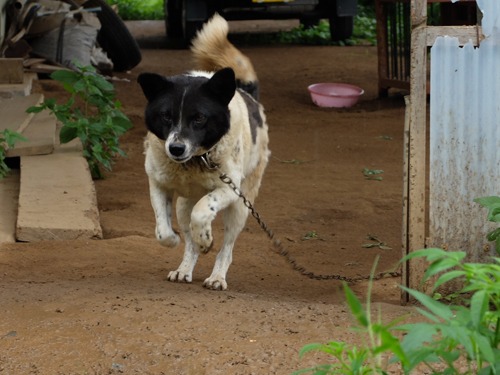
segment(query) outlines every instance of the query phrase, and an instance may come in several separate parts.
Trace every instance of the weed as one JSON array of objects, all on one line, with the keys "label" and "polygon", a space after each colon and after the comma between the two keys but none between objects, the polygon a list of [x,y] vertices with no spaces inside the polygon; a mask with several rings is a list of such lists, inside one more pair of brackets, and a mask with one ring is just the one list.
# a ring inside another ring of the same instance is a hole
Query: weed
[{"label": "weed", "polygon": [[334,43],[331,41],[329,23],[325,20],[321,20],[318,24],[312,27],[306,27],[302,24],[292,30],[280,32],[278,34],[278,40],[280,43],[289,44],[318,45],[329,45]]},{"label": "weed", "polygon": [[57,104],[55,99],[46,99],[41,105],[30,107],[27,111],[35,113],[45,110],[50,110],[63,125],[60,131],[60,142],[64,144],[69,142],[78,137],[83,145],[83,154],[88,162],[92,177],[98,179],[103,178],[101,167],[111,171],[112,160],[118,155],[125,156],[124,151],[119,148],[119,137],[125,133],[131,126],[131,122],[121,110],[121,103],[115,100],[115,93],[113,85],[107,81],[91,66],[84,67],[80,66],[78,71],[59,70],[51,74],[51,78],[62,83],[64,88],[71,96],[64,104]]},{"label": "weed", "polygon": [[[425,258],[429,265],[423,277],[424,282],[432,278],[437,278],[434,284],[435,289],[453,280],[458,280],[464,284],[460,292],[466,301],[465,305],[444,304],[414,289],[401,287],[422,305],[417,310],[423,318],[423,322],[395,325],[395,321],[385,324],[371,321],[370,295],[371,281],[365,309],[350,288],[345,284],[344,289],[348,305],[356,321],[356,330],[368,336],[367,344],[360,346],[350,346],[342,342],[332,342],[325,345],[315,344],[305,346],[300,352],[300,357],[311,351],[322,351],[334,357],[336,362],[296,372],[295,374],[311,373],[315,375],[332,374],[386,374],[389,363],[399,363],[404,374],[411,374],[422,366],[427,368],[426,373],[449,375],[456,374],[487,375],[500,373],[500,258],[492,258],[491,263],[463,263],[466,252],[450,252],[439,249],[424,249],[412,253],[403,259],[402,262],[415,258]],[[388,355],[393,357],[390,362],[384,365],[383,358]],[[399,339],[397,333],[403,334],[405,338]]]},{"label": "weed", "polygon": [[[368,344],[361,346],[352,345],[339,341],[333,341],[326,344],[310,344],[303,347],[298,354],[301,358],[307,353],[314,351],[319,351],[327,354],[336,359],[333,363],[323,364],[310,368],[294,372],[293,375],[309,373],[313,375],[341,374],[345,375],[386,374],[384,369],[387,365],[383,353],[390,350],[401,355],[402,352],[400,342],[391,332],[397,321],[385,324],[381,321],[381,311],[377,316],[377,320],[373,321],[371,314],[371,295],[372,283],[369,284],[365,309],[357,297],[345,282],[344,291],[347,303],[356,323],[356,331],[363,336],[364,341]],[[378,257],[371,271],[371,278],[374,275]]]},{"label": "weed", "polygon": [[16,132],[9,129],[6,129],[0,132],[0,179],[1,179],[7,176],[10,170],[10,169],[6,163],[6,152],[8,148],[13,148],[18,141],[27,141],[21,134]]},{"label": "weed", "polygon": [[319,236],[316,231],[313,230],[308,232],[300,239],[305,240],[322,240]]},{"label": "weed", "polygon": [[118,13],[123,20],[163,20],[164,18],[163,0],[107,0],[107,3],[111,5],[117,5],[118,9]]},{"label": "weed", "polygon": [[383,250],[391,250],[392,248],[388,246],[387,245],[386,243],[382,241],[377,237],[373,235],[369,234],[367,235],[367,239],[375,242],[367,243],[362,245],[363,248],[372,248],[376,247]]},{"label": "weed", "polygon": [[[488,221],[496,223],[500,222],[500,197],[494,196],[488,196],[474,199],[474,202],[478,203],[484,207],[488,209]],[[500,257],[500,228],[496,228],[488,233],[486,237],[488,241],[495,241],[495,250]]]},{"label": "weed", "polygon": [[383,177],[379,175],[385,172],[383,170],[373,169],[364,168],[362,171],[363,175],[364,175],[365,179],[370,180],[375,180],[380,181],[384,178]]}]

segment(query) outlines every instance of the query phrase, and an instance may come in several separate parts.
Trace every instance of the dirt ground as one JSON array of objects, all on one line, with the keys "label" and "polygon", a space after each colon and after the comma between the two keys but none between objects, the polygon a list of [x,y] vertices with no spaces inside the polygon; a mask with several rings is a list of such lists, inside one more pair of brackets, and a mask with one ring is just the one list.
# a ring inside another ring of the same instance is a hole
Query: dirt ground
[{"label": "dirt ground", "polygon": [[[161,248],[154,239],[154,217],[149,200],[142,145],[145,134],[143,115],[145,100],[136,82],[138,73],[152,71],[168,75],[181,73],[193,66],[188,50],[170,49],[154,43],[143,49],[143,62],[131,72],[117,76],[129,80],[116,82],[118,97],[135,127],[122,138],[122,145],[129,157],[118,160],[105,180],[95,182],[104,239],[10,244],[0,246],[0,374],[286,374],[325,361],[325,357],[311,353],[299,361],[298,352],[304,344],[334,340],[360,341],[350,327],[352,320],[344,302],[341,280],[312,280],[293,270],[286,260],[274,252],[272,245],[251,216],[238,241],[228,276],[229,290],[221,292],[204,289],[201,282],[210,274],[216,250],[200,258],[191,284],[166,282],[167,273],[180,263],[183,248]],[[404,106],[402,96],[397,94],[385,99],[377,99],[377,56],[375,47],[320,47],[264,45],[239,45],[252,60],[261,81],[261,96],[268,118],[272,155],[256,205],[258,212],[300,265],[316,273],[352,277],[368,275],[376,257],[380,257],[377,271],[395,270],[401,253],[403,141]],[[357,106],[349,109],[321,109],[312,104],[306,88],[309,84],[323,81],[346,82],[361,86],[366,91]],[[381,307],[383,318],[388,320],[411,312],[410,308],[400,306],[399,278],[385,278],[375,283],[373,300]],[[46,97],[61,97],[61,89],[53,82],[41,81]],[[363,168],[384,170],[381,181],[365,179]],[[350,284],[361,298],[366,294],[367,283],[363,281]],[[362,246],[376,241],[368,239],[368,235],[374,236],[391,249]],[[216,245],[220,243],[222,232],[218,222],[214,234]]]}]

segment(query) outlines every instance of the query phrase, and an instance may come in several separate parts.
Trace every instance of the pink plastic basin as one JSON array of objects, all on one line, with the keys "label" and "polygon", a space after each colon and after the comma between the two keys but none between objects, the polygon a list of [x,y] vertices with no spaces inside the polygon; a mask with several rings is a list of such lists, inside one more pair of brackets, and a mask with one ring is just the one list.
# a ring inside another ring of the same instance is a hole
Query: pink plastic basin
[{"label": "pink plastic basin", "polygon": [[318,83],[308,86],[308,90],[310,93],[312,101],[317,105],[321,107],[335,107],[339,108],[344,107],[350,107],[356,104],[359,98],[365,91],[359,87],[353,85],[342,83]]}]

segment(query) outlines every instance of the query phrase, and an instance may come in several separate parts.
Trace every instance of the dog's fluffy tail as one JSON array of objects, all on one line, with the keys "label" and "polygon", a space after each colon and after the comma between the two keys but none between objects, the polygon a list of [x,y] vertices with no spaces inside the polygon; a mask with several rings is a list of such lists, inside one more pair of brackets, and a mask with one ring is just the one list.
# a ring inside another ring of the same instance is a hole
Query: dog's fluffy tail
[{"label": "dog's fluffy tail", "polygon": [[228,67],[234,70],[237,81],[239,87],[251,94],[254,98],[258,99],[258,79],[252,64],[247,56],[238,50],[228,39],[229,26],[227,22],[223,17],[216,13],[198,32],[192,43],[191,50],[194,56],[198,69],[209,71],[216,71]]}]

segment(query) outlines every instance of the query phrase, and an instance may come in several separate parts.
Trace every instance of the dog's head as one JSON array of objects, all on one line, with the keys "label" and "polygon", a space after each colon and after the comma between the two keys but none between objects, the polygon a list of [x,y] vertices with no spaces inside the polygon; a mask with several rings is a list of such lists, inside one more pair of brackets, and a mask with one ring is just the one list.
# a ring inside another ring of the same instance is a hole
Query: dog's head
[{"label": "dog's head", "polygon": [[174,161],[181,163],[186,162],[194,156],[202,155],[211,149],[229,130],[230,122],[228,105],[235,93],[236,87],[235,75],[232,69],[227,68],[214,73],[211,77],[192,75],[183,75],[167,77],[152,73],[141,73],[137,79],[148,101],[145,113],[145,120],[147,128],[160,139],[165,140],[165,147],[167,155]]}]

